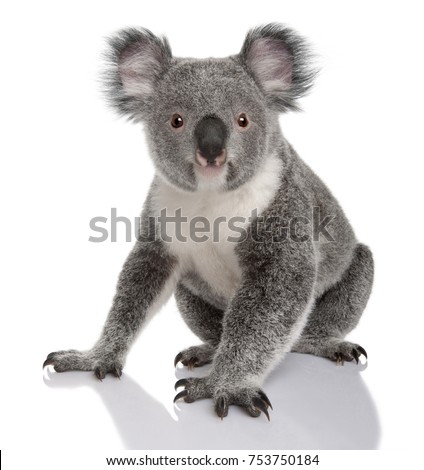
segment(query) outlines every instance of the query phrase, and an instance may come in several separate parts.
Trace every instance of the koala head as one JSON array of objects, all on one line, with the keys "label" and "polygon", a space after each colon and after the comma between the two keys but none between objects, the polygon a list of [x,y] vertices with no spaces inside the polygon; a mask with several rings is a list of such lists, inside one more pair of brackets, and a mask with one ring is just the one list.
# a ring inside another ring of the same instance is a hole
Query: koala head
[{"label": "koala head", "polygon": [[297,100],[310,89],[315,73],[309,65],[309,52],[305,41],[291,30],[277,23],[252,29],[247,35],[240,53],[226,58],[191,59],[173,57],[167,40],[156,36],[146,29],[132,28],[121,31],[109,40],[108,68],[105,74],[106,91],[110,103],[119,113],[144,124],[150,151],[157,171],[169,183],[185,191],[193,191],[211,188],[224,191],[234,189],[247,181],[255,174],[278,141],[279,132],[278,113],[298,109]]}]

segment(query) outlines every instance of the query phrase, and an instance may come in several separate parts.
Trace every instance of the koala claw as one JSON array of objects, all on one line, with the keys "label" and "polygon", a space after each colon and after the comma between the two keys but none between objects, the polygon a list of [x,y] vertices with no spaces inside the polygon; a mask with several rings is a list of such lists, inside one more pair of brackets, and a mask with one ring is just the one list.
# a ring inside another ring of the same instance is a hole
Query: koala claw
[{"label": "koala claw", "polygon": [[122,368],[115,365],[113,370],[111,372],[114,376],[120,379],[122,375]]},{"label": "koala claw", "polygon": [[268,420],[269,421],[270,421],[270,417],[267,409],[268,407],[266,402],[260,398],[255,397],[252,401],[255,408],[259,409],[259,410],[265,414]]},{"label": "koala claw", "polygon": [[183,357],[183,356],[182,352],[179,352],[176,356],[174,360],[174,367],[176,367],[179,362],[180,362]]},{"label": "koala claw", "polygon": [[174,363],[174,367],[176,367],[179,362],[180,362],[190,370],[194,368],[195,367],[199,367],[203,365],[204,365],[204,363],[196,357],[191,357],[187,359],[183,359],[184,355],[180,352],[175,358]]},{"label": "koala claw", "polygon": [[269,399],[265,393],[261,390],[259,390],[258,393],[260,397],[267,405],[268,406],[273,410],[272,404],[271,403]]},{"label": "koala claw", "polygon": [[352,354],[356,362],[357,365],[359,362],[359,355],[360,355],[358,351],[355,349],[353,349],[352,352]]},{"label": "koala claw", "polygon": [[222,396],[217,399],[215,407],[215,410],[217,414],[221,419],[221,420],[228,415],[228,407],[229,407],[227,398]]},{"label": "koala claw", "polygon": [[193,369],[195,367],[200,367],[211,362],[215,351],[215,349],[209,345],[203,344],[204,345],[190,347],[178,353],[174,360],[174,368],[180,362],[189,369]]},{"label": "koala claw", "polygon": [[188,382],[188,380],[183,378],[184,379],[180,379],[176,382],[174,387],[176,391],[179,387],[185,387],[185,386]]},{"label": "koala claw", "polygon": [[252,417],[259,417],[262,412],[267,418],[270,422],[270,416],[267,408],[272,408],[271,402],[263,391],[259,389],[253,392],[253,396],[251,393],[242,393],[238,394],[233,397],[232,403],[240,406],[244,408],[248,413]]},{"label": "koala claw", "polygon": [[[189,392],[185,389],[183,390],[176,395],[174,399],[174,403],[175,403],[181,398],[187,397],[188,393]],[[174,387],[177,388],[177,387],[178,386]]]},{"label": "koala claw", "polygon": [[359,352],[360,354],[364,355],[367,360],[368,358],[367,353],[365,349],[362,347],[358,345],[356,348]]},{"label": "koala claw", "polygon": [[94,373],[97,378],[101,381],[105,378],[106,374],[106,373],[102,368],[98,367],[97,366],[94,370]]},{"label": "koala claw", "polygon": [[359,362],[359,357],[363,354],[367,360],[367,354],[365,350],[365,349],[358,345],[358,346],[353,347],[350,351],[346,352],[336,352],[334,355],[334,359],[337,365],[343,365],[345,361],[352,362],[354,359],[357,365]]},{"label": "koala claw", "polygon": [[122,367],[118,365],[115,364],[110,366],[109,367],[104,365],[99,365],[94,368],[94,373],[97,378],[101,381],[107,376],[105,375],[109,373],[111,374],[117,378],[120,379],[122,375]]},{"label": "koala claw", "polygon": [[342,353],[338,352],[336,352],[334,356],[335,358],[336,365],[344,365],[344,357]]},{"label": "koala claw", "polygon": [[47,357],[43,364],[43,370],[46,366],[50,365],[53,365],[54,363],[54,354],[56,353],[49,353]]}]

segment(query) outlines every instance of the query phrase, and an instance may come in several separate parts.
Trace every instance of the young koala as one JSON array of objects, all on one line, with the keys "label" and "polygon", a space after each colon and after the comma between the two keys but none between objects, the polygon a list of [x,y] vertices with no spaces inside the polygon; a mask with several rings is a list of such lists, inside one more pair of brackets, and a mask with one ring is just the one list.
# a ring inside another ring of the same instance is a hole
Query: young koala
[{"label": "young koala", "polygon": [[[249,31],[239,54],[224,58],[193,59],[173,57],[167,40],[141,28],[123,30],[110,40],[109,63],[106,79],[109,100],[118,112],[137,122],[143,122],[156,172],[142,214],[140,236],[122,268],[115,297],[101,336],[89,351],[68,350],[50,353],[43,365],[53,365],[57,372],[72,370],[93,371],[100,380],[108,373],[120,376],[130,346],[147,319],[174,293],[183,319],[204,344],[181,351],[174,360],[190,368],[212,363],[210,374],[203,378],[180,379],[175,385],[184,389],[175,397],[190,402],[203,398],[212,398],[218,417],[227,416],[229,405],[240,405],[253,417],[268,413],[271,403],[260,387],[267,373],[289,351],[313,354],[341,363],[367,355],[361,346],[343,339],[357,325],[369,297],[373,279],[373,259],[369,249],[358,242],[340,206],[324,184],[299,157],[280,132],[278,113],[299,109],[296,101],[309,90],[315,75],[306,43],[293,31],[279,24],[269,24]],[[203,222],[202,236],[193,232],[193,219]],[[321,221],[316,235],[309,222],[316,219],[317,210]],[[205,236],[206,228],[213,226],[213,237]],[[178,218],[186,220],[185,224],[170,223]]]}]

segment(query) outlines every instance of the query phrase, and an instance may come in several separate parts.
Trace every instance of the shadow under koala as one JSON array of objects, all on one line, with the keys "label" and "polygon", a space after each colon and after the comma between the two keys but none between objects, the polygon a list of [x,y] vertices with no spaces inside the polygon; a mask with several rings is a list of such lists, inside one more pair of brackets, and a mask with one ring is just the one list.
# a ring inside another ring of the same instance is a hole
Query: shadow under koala
[{"label": "shadow under koala", "polygon": [[[335,449],[378,449],[380,434],[379,417],[372,398],[361,376],[367,365],[347,363],[342,367],[324,359],[302,354],[290,353],[266,380],[266,390],[275,410],[271,412],[271,422],[267,421],[263,415],[253,420],[239,407],[233,407],[226,421],[217,419],[209,400],[201,400],[189,405],[183,402],[176,403],[178,420],[174,420],[165,407],[151,396],[129,376],[124,374],[120,381],[110,375],[101,383],[90,373],[75,372],[60,374],[49,371],[44,379],[47,386],[54,388],[74,388],[82,386],[90,386],[99,394],[111,416],[126,449],[265,449],[312,449],[316,450]],[[190,375],[202,376],[208,373],[209,366],[192,371],[182,368],[176,370],[177,379]]]}]

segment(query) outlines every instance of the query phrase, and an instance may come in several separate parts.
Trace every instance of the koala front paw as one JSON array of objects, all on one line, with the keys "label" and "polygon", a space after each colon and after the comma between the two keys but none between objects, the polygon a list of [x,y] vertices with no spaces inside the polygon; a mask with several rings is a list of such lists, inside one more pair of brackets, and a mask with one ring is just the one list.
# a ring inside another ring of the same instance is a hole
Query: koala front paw
[{"label": "koala front paw", "polygon": [[174,361],[174,368],[180,362],[189,369],[196,367],[200,367],[211,362],[215,353],[215,348],[207,344],[202,344],[204,345],[194,346],[186,349],[177,354]]},{"label": "koala front paw", "polygon": [[241,407],[247,411],[250,416],[257,417],[263,412],[269,421],[268,407],[272,408],[270,401],[266,395],[261,389],[254,387],[237,387],[231,386],[227,388],[220,386],[213,386],[208,379],[208,377],[203,378],[190,378],[178,380],[175,385],[176,391],[180,386],[185,388],[174,397],[174,403],[181,398],[187,403],[191,403],[198,399],[207,398],[213,398],[214,402],[215,411],[221,419],[227,416],[230,405],[236,405]]},{"label": "koala front paw", "polygon": [[100,380],[104,379],[107,373],[110,373],[119,378],[122,374],[123,364],[118,360],[116,358],[106,354],[94,353],[91,351],[86,351],[69,350],[65,351],[59,351],[50,353],[47,357],[43,364],[43,368],[51,364],[56,372],[75,371],[93,371],[97,378]]}]

